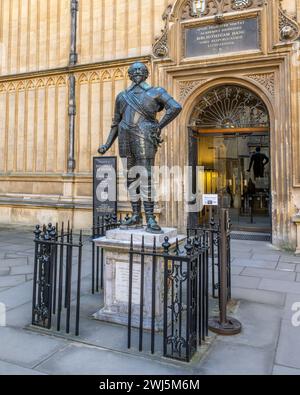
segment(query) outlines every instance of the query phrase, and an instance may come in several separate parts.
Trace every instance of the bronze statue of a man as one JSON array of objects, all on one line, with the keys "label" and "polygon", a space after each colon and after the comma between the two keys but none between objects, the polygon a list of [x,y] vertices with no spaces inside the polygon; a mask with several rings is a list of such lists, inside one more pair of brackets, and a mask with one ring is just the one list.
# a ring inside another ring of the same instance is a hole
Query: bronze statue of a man
[{"label": "bronze statue of a man", "polygon": [[[119,138],[119,150],[121,158],[127,159],[128,178],[127,183],[133,211],[133,215],[123,223],[129,227],[133,226],[138,228],[142,223],[142,200],[143,200],[147,223],[147,231],[151,233],[161,233],[161,229],[156,220],[154,214],[154,205],[152,179],[152,173],[155,162],[155,158],[158,148],[162,142],[161,137],[162,129],[170,123],[178,116],[182,109],[181,105],[170,96],[165,89],[158,87],[151,87],[146,83],[149,73],[147,66],[142,63],[134,63],[129,69],[128,73],[133,84],[126,90],[120,93],[117,97],[115,107],[115,113],[112,126],[111,131],[106,144],[99,148],[99,153],[103,155],[111,148],[117,138]],[[146,169],[147,182],[140,184],[137,189],[137,177],[131,175],[131,169],[137,167]],[[157,114],[163,110],[167,111],[159,123],[156,118]]]}]

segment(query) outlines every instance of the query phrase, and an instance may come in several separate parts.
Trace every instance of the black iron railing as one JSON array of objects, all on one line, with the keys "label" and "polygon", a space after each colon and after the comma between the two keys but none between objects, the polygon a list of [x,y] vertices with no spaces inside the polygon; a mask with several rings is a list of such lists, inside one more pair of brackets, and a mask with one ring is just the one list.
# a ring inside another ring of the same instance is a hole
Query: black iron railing
[{"label": "black iron railing", "polygon": [[[65,331],[69,335],[71,327],[71,308],[72,302],[75,302],[75,335],[79,336],[80,313],[81,276],[82,260],[82,252],[83,244],[81,231],[77,243],[74,239],[73,232],[68,224],[66,231],[63,224],[60,231],[50,223],[47,227],[36,226],[35,232],[35,248],[32,309],[32,325],[47,329],[51,329],[55,325],[58,332],[62,331],[62,318],[65,318]],[[72,300],[72,287],[75,288],[73,293],[76,295]],[[75,270],[77,270],[77,276],[74,281]],[[74,250],[78,250],[75,255]]]},{"label": "black iron railing", "polygon": [[[154,239],[152,250],[146,249],[144,240],[140,249],[134,248],[132,238],[129,256],[129,291],[128,314],[128,348],[132,347],[133,340],[132,333],[134,329],[132,322],[133,304],[133,264],[139,262],[141,267],[140,284],[139,325],[138,345],[139,351],[144,351],[144,341],[145,330],[144,326],[145,314],[145,305],[144,294],[145,282],[151,282],[152,295],[151,318],[151,354],[156,352],[156,339],[159,334],[157,330],[157,305],[161,303],[163,307],[162,333],[163,337],[163,356],[189,362],[208,335],[208,247],[206,241],[207,237],[206,233],[202,236],[196,236],[188,239],[184,247],[180,246],[178,240],[175,248],[171,249],[171,245],[167,236],[162,246],[158,250]],[[145,277],[145,261],[152,263],[151,278]],[[163,279],[162,298],[157,297],[156,289],[161,278]],[[163,274],[157,278],[158,270]]]},{"label": "black iron railing", "polygon": [[[231,298],[230,231],[228,213],[226,213],[226,226],[221,227],[212,221],[210,225],[189,229],[187,237],[182,243],[178,240],[171,245],[167,236],[162,245],[157,245],[157,236],[153,236],[153,245],[145,244],[145,238],[140,245],[135,245],[132,237],[128,253],[128,323],[127,327],[128,337],[128,348],[136,347],[141,351],[160,352],[166,357],[189,362],[208,336],[210,274],[211,274],[212,296],[219,299],[221,316],[224,316],[227,300]],[[64,330],[69,335],[75,318],[75,334],[79,337],[80,319],[81,277],[83,242],[82,232],[75,238],[70,226],[58,228],[49,224],[48,227],[37,226],[35,230],[35,248],[32,315],[32,325],[59,332]],[[105,276],[104,263],[105,258],[102,248],[96,246],[95,239],[105,236],[108,230],[119,228],[121,221],[115,217],[98,217],[92,233],[92,293],[99,292],[103,289]],[[136,265],[140,275],[136,275]]]},{"label": "black iron railing", "polygon": [[95,240],[106,235],[106,232],[109,230],[118,228],[121,224],[122,218],[118,219],[118,217],[114,215],[108,215],[104,216],[98,216],[96,222],[92,228],[92,234],[91,238],[92,246],[92,294],[98,293],[103,290],[104,284],[104,253],[102,248],[96,245]]},{"label": "black iron railing", "polygon": [[[214,222],[216,221],[212,218],[209,225],[201,225],[189,228],[187,229],[188,236],[196,236],[194,235],[203,236],[205,233],[207,236],[206,243],[209,247],[209,253],[211,269],[211,291],[212,297],[216,299],[220,299],[220,266],[221,252],[220,248],[221,242],[221,238],[222,236],[219,223]],[[231,300],[231,232],[229,231],[226,235],[227,261],[227,277],[228,299]]]}]

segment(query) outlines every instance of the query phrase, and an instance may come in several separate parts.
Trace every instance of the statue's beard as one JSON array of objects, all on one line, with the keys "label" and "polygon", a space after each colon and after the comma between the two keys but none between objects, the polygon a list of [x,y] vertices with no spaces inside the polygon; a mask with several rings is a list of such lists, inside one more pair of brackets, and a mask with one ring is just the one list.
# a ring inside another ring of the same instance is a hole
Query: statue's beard
[{"label": "statue's beard", "polygon": [[136,85],[138,85],[142,83],[146,80],[145,77],[141,76],[142,77],[133,77],[132,80]]}]

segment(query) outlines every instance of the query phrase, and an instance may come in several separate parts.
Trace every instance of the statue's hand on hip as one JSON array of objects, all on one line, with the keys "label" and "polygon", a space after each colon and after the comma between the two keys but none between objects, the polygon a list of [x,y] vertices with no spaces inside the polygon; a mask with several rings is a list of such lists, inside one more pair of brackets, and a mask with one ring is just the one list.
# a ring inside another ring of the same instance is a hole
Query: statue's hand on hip
[{"label": "statue's hand on hip", "polygon": [[110,148],[106,145],[102,145],[99,149],[98,152],[99,154],[104,155],[109,149]]}]

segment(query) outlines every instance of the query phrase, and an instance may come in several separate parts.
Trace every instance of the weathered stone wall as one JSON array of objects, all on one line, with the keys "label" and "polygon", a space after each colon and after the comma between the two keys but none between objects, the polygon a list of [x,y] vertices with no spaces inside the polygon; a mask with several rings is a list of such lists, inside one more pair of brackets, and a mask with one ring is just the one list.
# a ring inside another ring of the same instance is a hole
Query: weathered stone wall
[{"label": "weathered stone wall", "polygon": [[[70,39],[70,0],[0,0],[0,49],[2,57],[0,64],[0,75],[7,75],[68,66]],[[78,32],[78,42],[79,64],[85,64],[122,59],[150,54],[154,38],[160,31],[163,25],[161,16],[168,4],[168,0],[80,0],[79,5]]]}]

